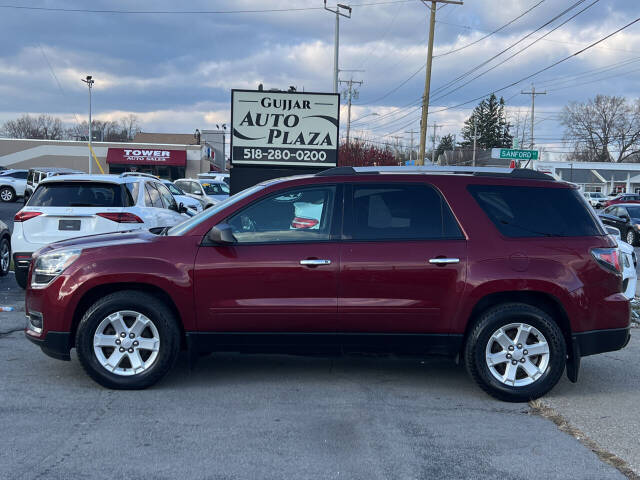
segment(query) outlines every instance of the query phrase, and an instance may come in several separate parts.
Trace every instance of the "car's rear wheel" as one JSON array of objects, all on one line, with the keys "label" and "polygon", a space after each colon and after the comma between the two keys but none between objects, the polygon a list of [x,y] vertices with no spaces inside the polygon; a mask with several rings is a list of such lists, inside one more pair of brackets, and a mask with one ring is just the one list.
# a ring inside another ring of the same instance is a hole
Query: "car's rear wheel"
[{"label": "car's rear wheel", "polygon": [[0,239],[0,276],[5,276],[9,273],[11,261],[11,248],[9,239],[5,237],[5,238]]},{"label": "car's rear wheel", "polygon": [[495,307],[482,314],[469,333],[464,354],[466,367],[472,377],[485,392],[501,400],[515,402],[528,401],[542,396],[552,389],[560,379],[565,367],[566,359],[566,347],[562,331],[547,313],[535,307],[526,304],[510,303]]},{"label": "car's rear wheel", "polygon": [[627,231],[625,238],[626,243],[627,243],[633,246],[636,246],[638,242],[638,236],[635,231],[631,228]]},{"label": "car's rear wheel", "polygon": [[16,195],[14,190],[10,187],[5,186],[0,189],[0,199],[4,202],[14,202],[16,199]]},{"label": "car's rear wheel", "polygon": [[121,389],[140,389],[148,387],[159,381],[172,367],[178,355],[180,344],[180,332],[174,315],[165,303],[152,295],[137,291],[121,291],[109,295],[98,301],[89,308],[81,320],[76,333],[76,347],[79,359],[86,372],[98,383],[108,388]]}]

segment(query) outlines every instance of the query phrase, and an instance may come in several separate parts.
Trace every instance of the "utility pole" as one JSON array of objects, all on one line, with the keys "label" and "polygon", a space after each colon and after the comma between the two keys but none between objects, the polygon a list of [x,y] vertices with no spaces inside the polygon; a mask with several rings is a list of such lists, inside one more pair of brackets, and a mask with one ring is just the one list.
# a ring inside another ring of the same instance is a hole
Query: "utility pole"
[{"label": "utility pole", "polygon": [[351,121],[351,112],[352,98],[357,99],[359,94],[358,91],[353,89],[354,84],[361,86],[363,82],[361,81],[355,81],[351,79],[347,81],[339,80],[339,83],[344,83],[348,85],[347,89],[344,93],[346,94],[348,101],[347,129],[346,134],[346,144],[349,148],[350,125]]},{"label": "utility pole", "polygon": [[[434,36],[436,9],[437,3],[444,3],[462,5],[463,1],[451,0],[431,0],[430,15],[430,24],[428,48],[426,69],[425,88],[423,98],[420,139],[420,150],[417,164],[424,165],[424,161],[426,141],[426,134],[428,115],[430,89],[433,51]],[[427,0],[423,0],[423,3],[427,4]]]},{"label": "utility pole", "polygon": [[412,154],[414,147],[414,133],[420,133],[418,132],[413,130],[405,132],[403,133],[409,133],[410,135],[410,144],[409,159],[410,163],[413,159],[412,158]]},{"label": "utility pole", "polygon": [[532,101],[531,107],[530,134],[531,137],[530,142],[530,149],[533,150],[534,148],[534,124],[535,112],[534,114],[535,108],[535,95],[546,95],[547,92],[536,92],[534,84],[532,84],[530,92],[521,91],[521,94],[531,95]]},{"label": "utility pole", "polygon": [[476,155],[477,135],[477,123],[475,115],[474,116],[474,128],[473,145],[473,149],[472,166],[476,167]]},{"label": "utility pole", "polygon": [[89,74],[85,79],[80,79],[87,84],[89,91],[89,136],[88,140],[89,148],[89,156],[88,154],[89,162],[89,174],[92,174],[92,124],[91,91],[92,87],[95,82]]},{"label": "utility pole", "polygon": [[339,60],[339,30],[340,16],[347,18],[351,18],[352,9],[350,6],[342,4],[337,4],[335,11],[327,7],[327,0],[324,0],[324,9],[335,14],[335,18],[334,59],[333,92],[338,93]]}]

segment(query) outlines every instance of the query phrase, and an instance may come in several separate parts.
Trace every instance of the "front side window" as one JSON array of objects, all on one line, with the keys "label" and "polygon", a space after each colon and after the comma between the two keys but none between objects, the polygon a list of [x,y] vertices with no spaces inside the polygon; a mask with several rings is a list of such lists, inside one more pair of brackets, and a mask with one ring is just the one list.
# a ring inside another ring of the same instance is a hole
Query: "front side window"
[{"label": "front side window", "polygon": [[162,201],[160,197],[160,194],[153,184],[149,183],[146,183],[145,187],[148,194],[147,206],[158,208],[164,208]]},{"label": "front side window", "polygon": [[490,185],[470,185],[468,189],[480,206],[503,235],[516,238],[529,237],[573,237],[606,235],[599,223],[576,190],[568,188],[554,188]]},{"label": "front side window", "polygon": [[462,238],[462,234],[447,204],[433,187],[422,184],[354,184],[353,189],[350,220],[347,225],[346,232],[354,240],[374,241],[379,240],[406,240],[456,238]]},{"label": "front side window", "polygon": [[160,183],[157,183],[154,185],[158,190],[165,208],[175,210],[177,211],[178,208],[175,200],[173,196],[165,185]]},{"label": "front side window", "polygon": [[299,188],[276,194],[264,199],[260,200],[228,218],[226,222],[231,226],[233,235],[239,243],[309,242],[331,240],[331,230],[332,214],[336,190],[335,186],[324,187]]},{"label": "front side window", "polygon": [[164,185],[168,188],[172,195],[184,195],[184,192],[183,192],[177,187],[173,184],[171,183],[166,183],[162,185]]}]

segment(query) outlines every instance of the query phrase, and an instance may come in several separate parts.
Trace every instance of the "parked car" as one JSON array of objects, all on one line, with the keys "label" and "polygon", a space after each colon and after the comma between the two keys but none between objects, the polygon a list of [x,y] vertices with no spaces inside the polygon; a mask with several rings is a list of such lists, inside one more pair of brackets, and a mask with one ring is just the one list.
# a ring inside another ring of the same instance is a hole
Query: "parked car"
[{"label": "parked car", "polygon": [[31,168],[28,172],[26,185],[24,195],[24,202],[26,203],[37,187],[40,182],[45,179],[50,177],[62,175],[83,174],[84,172],[67,168],[47,167],[41,167],[37,168]]},{"label": "parked car", "polygon": [[4,202],[12,202],[16,201],[18,197],[24,196],[27,180],[28,170],[7,170],[0,173],[0,200]]},{"label": "parked car", "polygon": [[617,228],[613,227],[607,226],[605,228],[610,235],[614,236],[616,240],[621,253],[622,279],[623,283],[622,287],[623,293],[630,300],[636,297],[635,296],[637,283],[637,258],[633,246],[625,242],[621,239],[620,232]]},{"label": "parked car", "polygon": [[607,197],[603,194],[599,192],[584,192],[584,196],[591,206],[595,208],[599,209],[604,207],[605,202],[607,202]]},{"label": "parked car", "polygon": [[619,194],[613,198],[609,199],[604,202],[604,207],[608,207],[612,205],[623,203],[640,203],[640,194]]},{"label": "parked car", "polygon": [[[526,401],[546,394],[566,371],[570,381],[577,381],[581,357],[623,348],[629,341],[630,316],[629,301],[622,293],[620,250],[575,188],[532,170],[484,169],[479,176],[472,170],[448,167],[456,176],[427,169],[342,167],[307,176],[272,180],[247,189],[187,221],[156,234],[144,231],[92,236],[49,245],[34,254],[26,297],[27,337],[53,357],[69,360],[72,347],[89,376],[106,388],[144,388],[153,385],[169,371],[182,347],[193,361],[203,352],[220,351],[308,354],[367,352],[420,356],[436,353],[459,358],[481,389],[504,401]],[[316,204],[321,196],[323,207],[317,228],[293,228],[296,201]]]},{"label": "parked car", "polygon": [[215,205],[228,198],[229,194],[229,188],[224,182],[204,179],[183,179],[175,180],[175,185],[191,197],[202,201],[205,209]]},{"label": "parked car", "polygon": [[199,199],[195,198],[189,196],[178,187],[172,182],[168,180],[162,180],[162,182],[169,190],[179,204],[183,204],[186,208],[190,209],[195,213],[201,212],[204,208],[203,201]]},{"label": "parked car", "polygon": [[140,176],[126,177],[111,175],[82,175],[52,176],[41,181],[25,206],[15,215],[12,248],[17,283],[24,289],[27,284],[27,278],[33,252],[51,243],[82,236],[111,232],[172,226],[187,218],[169,191],[159,180]]},{"label": "parked car", "polygon": [[606,208],[599,216],[604,224],[610,226],[617,228],[620,232],[623,239],[629,244],[633,246],[640,246],[640,205],[636,204],[615,204]]},{"label": "parked car", "polygon": [[206,172],[205,173],[201,173],[197,175],[198,179],[203,180],[211,180],[222,181],[228,185],[230,185],[230,174],[228,173]]},{"label": "parked car", "polygon": [[0,221],[0,276],[5,276],[9,273],[10,269],[11,259],[11,235],[10,231],[7,226],[4,222]]}]

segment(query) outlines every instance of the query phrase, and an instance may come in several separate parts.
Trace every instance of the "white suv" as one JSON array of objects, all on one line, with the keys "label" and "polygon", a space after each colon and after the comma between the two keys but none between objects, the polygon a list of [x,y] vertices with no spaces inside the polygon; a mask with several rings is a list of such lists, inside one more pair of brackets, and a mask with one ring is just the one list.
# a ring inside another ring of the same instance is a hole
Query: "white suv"
[{"label": "white suv", "polygon": [[138,176],[134,177],[121,177],[113,175],[81,175],[52,176],[42,180],[22,210],[15,215],[12,247],[17,283],[25,289],[32,252],[51,243],[76,237],[127,230],[172,226],[190,217],[179,211],[179,207],[169,190],[157,179]]}]

